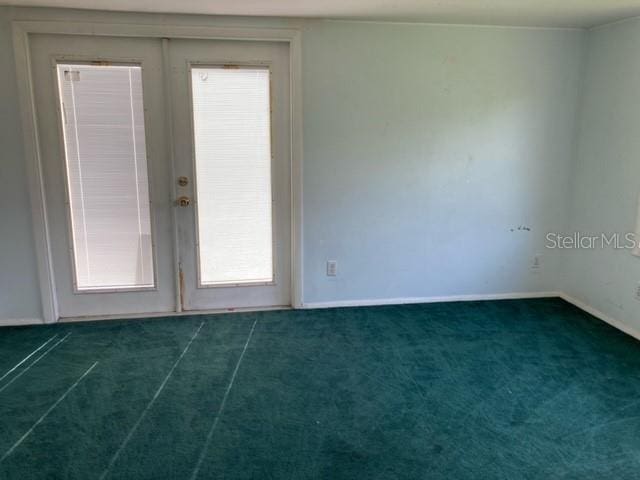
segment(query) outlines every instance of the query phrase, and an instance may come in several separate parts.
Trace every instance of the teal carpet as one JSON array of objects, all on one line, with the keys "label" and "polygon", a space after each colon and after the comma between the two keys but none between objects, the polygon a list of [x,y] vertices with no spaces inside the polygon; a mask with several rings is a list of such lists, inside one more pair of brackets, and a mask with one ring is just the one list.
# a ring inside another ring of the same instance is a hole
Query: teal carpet
[{"label": "teal carpet", "polygon": [[448,479],[640,479],[640,343],[558,299],[539,299],[197,316],[0,329],[0,479]]}]

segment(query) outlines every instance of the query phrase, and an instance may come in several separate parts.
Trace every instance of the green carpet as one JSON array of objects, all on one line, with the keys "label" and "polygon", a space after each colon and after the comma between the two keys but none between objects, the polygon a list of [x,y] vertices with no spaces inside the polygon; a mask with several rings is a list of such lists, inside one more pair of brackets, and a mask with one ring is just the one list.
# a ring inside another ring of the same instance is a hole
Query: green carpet
[{"label": "green carpet", "polygon": [[541,299],[228,314],[10,328],[0,329],[0,401],[0,479],[209,479],[599,479],[640,479],[640,343],[558,299]]}]

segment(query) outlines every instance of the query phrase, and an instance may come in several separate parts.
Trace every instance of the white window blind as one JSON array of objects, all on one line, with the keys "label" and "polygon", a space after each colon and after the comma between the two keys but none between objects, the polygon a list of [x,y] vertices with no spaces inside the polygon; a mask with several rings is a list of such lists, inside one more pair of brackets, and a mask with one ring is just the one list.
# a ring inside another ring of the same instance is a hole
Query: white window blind
[{"label": "white window blind", "polygon": [[270,97],[270,74],[267,68],[219,68],[192,68],[192,87],[197,195],[197,212],[200,284],[207,285],[257,283],[273,281],[271,168]]},{"label": "white window blind", "polygon": [[118,289],[152,287],[154,282],[150,211],[147,172],[141,67],[137,66],[100,66],[72,64],[58,64],[57,69],[59,85],[64,139],[76,286],[77,290]]}]

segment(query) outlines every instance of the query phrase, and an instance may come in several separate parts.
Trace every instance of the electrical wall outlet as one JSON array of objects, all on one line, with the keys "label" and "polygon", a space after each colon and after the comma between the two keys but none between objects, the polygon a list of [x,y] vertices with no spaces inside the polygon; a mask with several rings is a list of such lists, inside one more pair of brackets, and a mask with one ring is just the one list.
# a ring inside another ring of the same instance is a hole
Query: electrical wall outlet
[{"label": "electrical wall outlet", "polygon": [[635,288],[634,294],[634,298],[639,301],[640,301],[640,283],[638,283]]},{"label": "electrical wall outlet", "polygon": [[536,254],[533,258],[531,264],[531,269],[532,269],[536,270],[541,268],[542,264],[542,255],[538,254]]},{"label": "electrical wall outlet", "polygon": [[336,276],[337,274],[337,261],[333,260],[328,260],[326,266],[326,275],[329,276]]}]

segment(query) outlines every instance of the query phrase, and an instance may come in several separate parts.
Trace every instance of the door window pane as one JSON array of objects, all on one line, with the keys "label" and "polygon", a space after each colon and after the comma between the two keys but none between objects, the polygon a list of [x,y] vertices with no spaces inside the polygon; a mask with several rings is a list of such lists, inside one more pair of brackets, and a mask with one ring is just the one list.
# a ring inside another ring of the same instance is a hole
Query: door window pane
[{"label": "door window pane", "polygon": [[273,281],[270,110],[270,74],[267,68],[218,68],[193,68],[191,72],[194,124],[199,265],[200,285],[258,283]]},{"label": "door window pane", "polygon": [[82,64],[57,64],[57,70],[59,85],[64,139],[76,286],[77,290],[119,289],[153,287],[154,282],[150,211],[148,187],[141,66],[98,66]]}]

